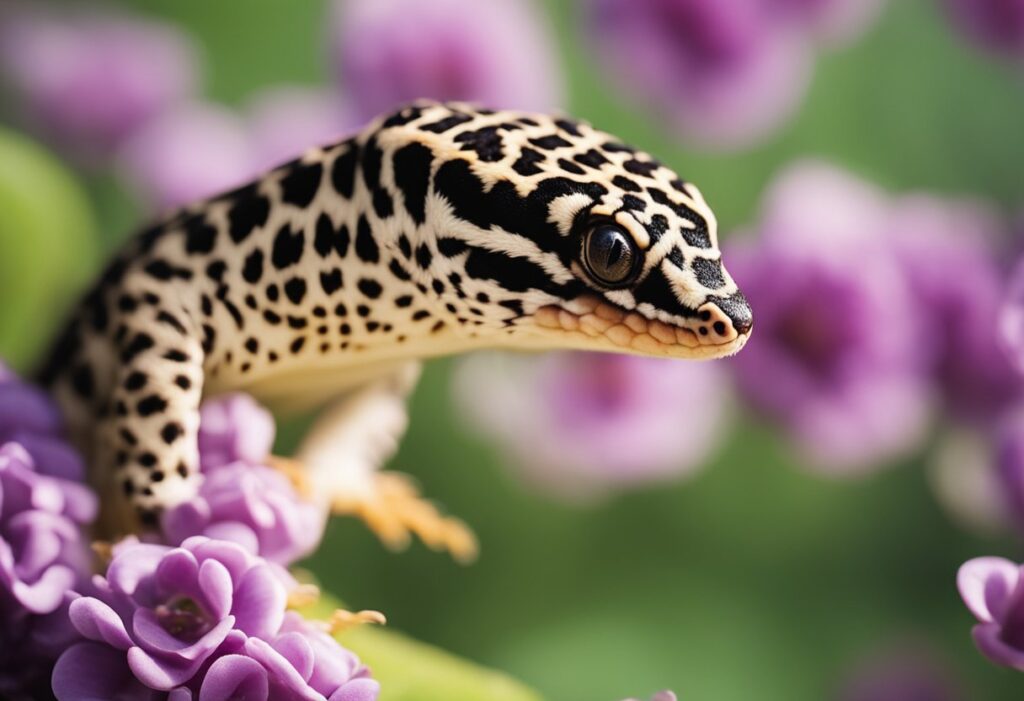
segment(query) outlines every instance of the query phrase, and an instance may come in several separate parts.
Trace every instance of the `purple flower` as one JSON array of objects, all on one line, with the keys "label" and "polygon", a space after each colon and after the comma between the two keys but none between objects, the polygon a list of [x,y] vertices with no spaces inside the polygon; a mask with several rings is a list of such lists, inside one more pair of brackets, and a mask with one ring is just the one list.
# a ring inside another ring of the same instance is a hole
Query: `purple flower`
[{"label": "purple flower", "polygon": [[795,111],[808,87],[812,65],[808,44],[802,32],[773,19],[760,0],[648,0],[591,0],[586,4],[592,51],[607,73],[629,94],[656,110],[688,141],[703,148],[735,148],[750,145],[777,130]]},{"label": "purple flower", "polygon": [[887,0],[763,0],[765,13],[774,20],[789,24],[828,44],[847,44],[862,34],[877,18]]},{"label": "purple flower", "polygon": [[275,436],[275,426],[273,416],[249,395],[241,393],[234,393],[206,401],[201,405],[198,444],[202,471],[207,472],[239,461],[257,464],[263,464],[269,455]]},{"label": "purple flower", "polygon": [[996,494],[997,498],[996,509],[1007,515],[1012,525],[1016,527],[1019,533],[1024,534],[1024,411],[1019,410],[1009,412],[1001,421],[994,437],[994,451]]},{"label": "purple flower", "polygon": [[245,125],[241,119],[225,108],[209,104],[183,103],[169,109],[145,123],[125,141],[118,155],[120,173],[125,182],[149,206],[156,209],[170,208],[213,195],[246,182],[258,172]]},{"label": "purple flower", "polygon": [[1024,0],[943,0],[958,29],[978,45],[989,50],[1020,60],[1024,58]]},{"label": "purple flower", "polygon": [[275,563],[288,565],[314,551],[322,537],[327,515],[322,505],[301,497],[292,483],[283,473],[266,465],[275,430],[273,417],[247,394],[232,394],[209,400],[202,405],[200,414],[199,447],[203,482],[196,497],[165,512],[161,522],[165,542],[178,545],[191,536],[200,535],[232,541]]},{"label": "purple flower", "polygon": [[740,389],[753,406],[785,426],[814,464],[832,473],[855,472],[915,447],[923,436],[929,405],[919,349],[921,336],[904,277],[884,236],[888,212],[884,196],[872,187],[827,165],[806,163],[789,169],[768,193],[758,237],[744,241],[729,252],[732,270],[754,307],[758,327],[746,349],[731,363]]},{"label": "purple flower", "polygon": [[309,148],[334,142],[361,126],[347,105],[335,94],[322,90],[293,86],[283,86],[261,92],[249,102],[248,117],[252,147],[256,154],[257,167],[262,170],[271,168],[299,156]]},{"label": "purple flower", "polygon": [[955,701],[964,698],[957,683],[950,678],[947,667],[933,657],[930,651],[916,647],[886,649],[861,663],[843,685],[838,695],[839,701]]},{"label": "purple flower", "polygon": [[979,622],[972,631],[975,642],[980,651],[994,663],[1024,671],[1024,580],[1021,576],[1021,566],[1008,560],[997,557],[980,557],[971,560],[962,565],[959,571],[957,581],[961,597]]},{"label": "purple flower", "polygon": [[1006,272],[997,260],[1006,240],[1004,227],[996,215],[983,204],[969,201],[945,200],[924,194],[898,199],[888,215],[887,234],[895,244],[899,263],[910,286],[914,306],[924,327],[921,332],[928,342],[921,345],[926,356],[923,360],[953,417],[986,426],[1003,410],[1021,397],[1022,380],[1011,366],[998,338],[999,308],[1006,291]]},{"label": "purple flower", "polygon": [[84,464],[79,454],[63,439],[63,422],[58,409],[49,397],[40,389],[22,381],[12,374],[0,377],[0,445],[7,442],[17,442],[33,457],[38,473],[76,482],[84,481]]},{"label": "purple flower", "polygon": [[416,98],[475,101],[491,107],[547,111],[562,103],[563,81],[552,37],[546,23],[533,3],[514,0],[433,0],[345,0],[336,3],[336,28],[333,38],[333,55],[344,93],[350,99],[359,119],[367,120]]},{"label": "purple flower", "polygon": [[1010,361],[1019,373],[1024,373],[1024,259],[1020,259],[1012,273],[1008,282],[1006,294],[1000,309],[998,321],[1000,339]]},{"label": "purple flower", "polygon": [[[63,652],[53,673],[53,690],[58,699],[111,698],[152,698],[221,700],[243,697],[255,699],[330,699],[334,701],[369,701],[375,698],[377,688],[355,657],[299,620],[286,615],[287,583],[280,569],[233,543],[195,536],[176,548],[130,542],[117,547],[105,577],[96,577],[93,596],[83,596],[70,603],[70,621],[83,639]],[[152,692],[170,692],[168,697]]]},{"label": "purple flower", "polygon": [[191,94],[197,82],[195,49],[190,39],[171,25],[109,15],[67,14],[66,8],[59,17],[56,13],[15,14],[7,17],[0,28],[0,66],[21,102],[26,120],[82,156],[107,160],[120,142],[162,111]]},{"label": "purple flower", "polygon": [[[659,481],[695,472],[717,443],[725,412],[727,391],[719,367],[711,364],[690,364],[667,360],[589,353],[559,353],[530,358],[497,354],[475,356],[463,362],[456,379],[456,389],[468,419],[494,438],[510,453],[525,478],[563,497],[585,497],[617,487]],[[685,440],[680,439],[678,427],[684,423],[690,426]]]}]

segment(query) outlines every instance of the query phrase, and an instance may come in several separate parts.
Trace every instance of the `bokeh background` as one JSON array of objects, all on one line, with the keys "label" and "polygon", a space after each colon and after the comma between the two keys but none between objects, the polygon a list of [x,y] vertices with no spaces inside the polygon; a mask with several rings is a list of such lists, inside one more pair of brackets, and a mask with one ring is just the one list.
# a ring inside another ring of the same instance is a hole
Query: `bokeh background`
[{"label": "bokeh background", "polygon": [[[419,545],[396,557],[353,520],[336,520],[307,568],[353,607],[385,610],[393,627],[520,678],[551,700],[591,701],[670,687],[692,700],[1019,699],[1020,673],[996,668],[975,651],[954,581],[959,564],[982,553],[1020,559],[1024,490],[1016,356],[1021,327],[1010,283],[1024,221],[1024,3],[1008,0],[703,0],[420,0],[214,3],[197,0],[126,0],[97,6],[72,3],[0,4],[0,212],[0,354],[29,369],[71,300],[120,241],[160,210],[235,184],[313,144],[346,134],[374,114],[416,96],[475,99],[500,107],[564,110],[649,151],[699,185],[717,213],[727,264],[750,297],[758,320],[754,338],[739,358],[703,365],[586,356],[494,357],[432,361],[411,403],[411,429],[391,467],[416,476],[427,494],[474,526],[483,546],[480,561],[464,568]],[[293,450],[308,422],[307,416],[284,424],[278,448]]]}]

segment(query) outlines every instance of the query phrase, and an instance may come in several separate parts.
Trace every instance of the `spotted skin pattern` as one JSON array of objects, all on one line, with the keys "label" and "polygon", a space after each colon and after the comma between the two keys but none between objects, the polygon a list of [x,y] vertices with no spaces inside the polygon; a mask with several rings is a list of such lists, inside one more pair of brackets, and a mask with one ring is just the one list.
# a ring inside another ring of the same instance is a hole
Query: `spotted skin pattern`
[{"label": "spotted skin pattern", "polygon": [[[487,347],[523,349],[574,348],[691,358],[717,358],[740,350],[751,328],[750,309],[721,263],[714,217],[696,188],[653,159],[583,122],[534,114],[485,110],[466,105],[419,102],[379,120],[351,139],[311,151],[240,189],[182,209],[134,239],[112,263],[72,317],[41,374],[67,412],[73,435],[89,456],[93,481],[102,490],[108,522],[153,524],[161,508],[190,497],[196,491],[198,408],[202,397],[230,390],[248,391],[279,409],[307,409],[322,405],[423,358]],[[636,279],[620,289],[607,288],[591,278],[582,260],[582,237],[594,218],[615,223],[630,236],[642,260]]]}]

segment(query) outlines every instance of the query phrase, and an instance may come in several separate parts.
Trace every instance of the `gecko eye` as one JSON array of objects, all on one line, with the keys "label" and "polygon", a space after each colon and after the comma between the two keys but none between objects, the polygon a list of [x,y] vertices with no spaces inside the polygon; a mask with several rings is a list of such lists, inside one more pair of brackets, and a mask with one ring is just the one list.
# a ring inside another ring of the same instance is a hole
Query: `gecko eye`
[{"label": "gecko eye", "polygon": [[583,263],[589,274],[599,283],[606,286],[622,286],[632,281],[639,269],[638,262],[640,258],[635,244],[630,236],[623,230],[614,224],[603,222],[589,230],[583,239]]}]

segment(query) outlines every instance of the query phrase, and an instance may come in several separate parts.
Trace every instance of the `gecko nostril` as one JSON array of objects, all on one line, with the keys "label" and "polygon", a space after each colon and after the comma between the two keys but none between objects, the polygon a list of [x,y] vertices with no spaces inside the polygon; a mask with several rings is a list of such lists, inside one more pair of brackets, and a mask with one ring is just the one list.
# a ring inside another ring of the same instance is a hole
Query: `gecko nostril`
[{"label": "gecko nostril", "polygon": [[714,332],[720,336],[724,336],[727,330],[724,322],[720,321],[716,321],[713,326]]}]

